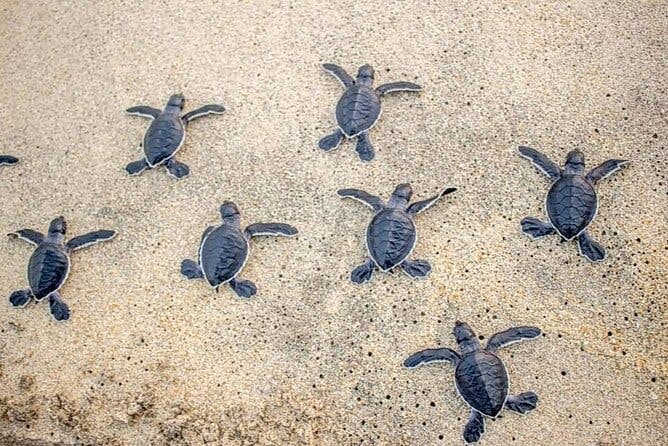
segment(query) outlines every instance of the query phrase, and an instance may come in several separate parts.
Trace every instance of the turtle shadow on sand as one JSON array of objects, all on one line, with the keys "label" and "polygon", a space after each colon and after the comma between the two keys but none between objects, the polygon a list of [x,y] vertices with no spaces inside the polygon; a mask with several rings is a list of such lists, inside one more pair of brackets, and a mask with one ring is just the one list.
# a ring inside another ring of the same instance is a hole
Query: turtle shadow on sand
[{"label": "turtle shadow on sand", "polygon": [[449,348],[436,348],[419,351],[406,359],[403,364],[406,368],[415,368],[426,364],[448,362],[455,366],[455,382],[458,393],[471,409],[470,417],[463,432],[463,437],[467,444],[479,441],[484,432],[484,417],[496,418],[504,408],[522,414],[526,414],[537,407],[538,397],[534,392],[526,392],[516,395],[509,395],[509,379],[506,367],[497,354],[498,350],[514,343],[534,339],[542,333],[540,329],[528,326],[514,327],[495,334],[490,339],[483,349],[476,335],[468,324],[456,321],[453,332],[459,347],[459,353]]},{"label": "turtle shadow on sand", "polygon": [[519,150],[520,155],[530,160],[536,167],[553,181],[545,200],[545,209],[549,221],[545,222],[533,217],[525,217],[521,222],[522,232],[534,239],[557,233],[566,241],[577,239],[580,254],[593,262],[605,260],[606,252],[602,245],[593,240],[586,230],[596,216],[598,209],[598,199],[595,188],[597,182],[608,177],[629,162],[621,159],[609,159],[587,173],[585,171],[585,155],[577,149],[568,153],[565,165],[561,168],[543,154],[532,148],[521,146]]},{"label": "turtle shadow on sand", "polygon": [[185,164],[179,162],[174,159],[175,155],[182,146],[185,140],[187,124],[195,119],[211,114],[222,114],[225,110],[223,106],[214,104],[206,105],[187,113],[182,116],[181,114],[185,104],[185,98],[178,93],[170,97],[163,111],[147,106],[134,106],[125,111],[130,115],[139,116],[151,119],[152,121],[146,132],[141,145],[143,152],[142,159],[129,163],[126,167],[126,171],[131,175],[137,175],[149,168],[154,168],[165,165],[168,174],[176,178],[183,178],[189,174],[189,167]]},{"label": "turtle shadow on sand", "polygon": [[357,138],[356,151],[362,161],[370,161],[375,157],[375,152],[368,135],[368,131],[374,126],[381,115],[382,111],[381,97],[389,93],[403,91],[418,92],[422,90],[422,86],[409,82],[397,82],[384,84],[375,89],[373,88],[374,76],[374,69],[369,65],[364,65],[359,68],[357,78],[353,79],[345,70],[335,64],[324,64],[323,68],[339,80],[345,89],[336,106],[335,115],[338,127],[333,133],[324,137],[319,141],[318,146],[321,150],[328,151],[334,150],[340,145],[344,138]]},{"label": "turtle shadow on sand", "polygon": [[351,277],[352,283],[361,284],[367,282],[371,279],[373,271],[377,269],[383,272],[388,272],[399,265],[408,276],[415,278],[424,278],[431,272],[431,266],[427,260],[412,260],[408,258],[412,253],[417,241],[417,229],[414,223],[414,219],[416,215],[426,210],[443,197],[456,191],[456,188],[447,188],[437,195],[409,205],[413,193],[410,184],[398,184],[387,204],[380,198],[357,189],[341,189],[336,193],[343,198],[352,198],[370,207],[376,213],[367,227],[366,236],[366,246],[370,257],[367,261],[353,270]]},{"label": "turtle shadow on sand", "polygon": [[20,308],[26,306],[33,297],[38,302],[48,297],[50,312],[56,321],[63,321],[69,319],[70,315],[69,307],[61,298],[59,291],[67,279],[70,269],[70,253],[77,250],[111,239],[117,235],[117,231],[103,230],[91,232],[71,239],[65,243],[65,237],[67,230],[67,225],[64,217],[58,217],[51,222],[46,236],[39,232],[29,229],[23,229],[7,235],[19,238],[35,246],[35,250],[29,259],[27,273],[29,288],[13,292],[8,299],[14,307]]},{"label": "turtle shadow on sand", "polygon": [[205,279],[209,285],[217,291],[222,284],[229,284],[239,298],[249,298],[256,294],[257,288],[253,282],[237,278],[247,261],[250,251],[250,238],[258,236],[293,236],[298,233],[297,229],[291,225],[280,223],[257,223],[249,225],[243,231],[240,225],[241,219],[240,212],[235,204],[229,201],[222,204],[220,208],[222,222],[218,227],[209,226],[202,235],[197,262],[189,259],[183,260],[181,266],[181,273],[189,279]]}]

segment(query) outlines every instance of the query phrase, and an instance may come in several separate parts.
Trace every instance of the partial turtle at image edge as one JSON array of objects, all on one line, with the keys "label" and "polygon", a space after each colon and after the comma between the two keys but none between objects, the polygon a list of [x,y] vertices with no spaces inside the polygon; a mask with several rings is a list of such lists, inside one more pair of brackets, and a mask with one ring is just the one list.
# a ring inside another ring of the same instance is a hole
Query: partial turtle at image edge
[{"label": "partial turtle at image edge", "polygon": [[22,229],[7,235],[21,239],[37,247],[28,261],[27,275],[30,288],[13,292],[8,299],[14,307],[20,308],[25,307],[33,297],[37,303],[48,296],[51,315],[58,321],[63,321],[69,319],[70,315],[69,307],[61,298],[59,291],[67,279],[70,269],[70,253],[75,251],[113,238],[117,235],[117,231],[103,230],[91,232],[71,239],[65,244],[65,237],[67,230],[67,225],[64,217],[58,217],[51,221],[47,235],[30,229]]},{"label": "partial turtle at image edge", "polygon": [[373,90],[374,70],[370,65],[364,65],[359,68],[357,78],[353,79],[345,70],[335,64],[324,64],[322,68],[339,80],[345,89],[336,106],[335,115],[338,127],[333,133],[324,137],[319,141],[318,146],[321,150],[331,151],[337,148],[345,138],[351,139],[356,137],[357,141],[355,150],[363,161],[370,161],[375,157],[375,152],[369,138],[368,131],[374,126],[381,115],[382,111],[381,97],[389,93],[402,91],[415,92],[422,91],[422,86],[409,82],[396,82],[384,84]]},{"label": "partial turtle at image edge", "polygon": [[189,167],[185,164],[177,161],[173,158],[185,141],[186,129],[187,124],[195,119],[211,114],[221,114],[226,110],[222,105],[212,104],[200,107],[181,116],[185,103],[184,97],[180,94],[175,94],[170,97],[163,111],[147,106],[137,106],[126,109],[126,114],[148,118],[152,121],[146,132],[141,145],[143,152],[142,159],[129,163],[126,167],[126,171],[131,175],[138,175],[146,169],[159,167],[164,165],[169,175],[179,179],[189,175]]},{"label": "partial turtle at image edge", "polygon": [[221,205],[220,210],[222,224],[216,227],[211,226],[206,229],[202,235],[197,262],[189,259],[183,260],[181,266],[181,273],[189,279],[205,279],[209,285],[217,291],[222,284],[229,284],[239,298],[249,298],[256,294],[257,288],[254,283],[248,280],[239,279],[238,275],[246,264],[250,251],[250,238],[257,236],[295,236],[298,232],[296,228],[290,225],[281,223],[257,223],[249,225],[243,231],[240,226],[241,218],[240,213],[237,207],[233,202],[227,201]]},{"label": "partial turtle at image edge", "polygon": [[595,188],[597,182],[608,177],[630,161],[621,159],[609,159],[587,173],[585,171],[585,156],[580,150],[574,150],[568,153],[563,169],[543,154],[532,148],[519,146],[520,155],[530,160],[536,167],[553,181],[545,200],[545,209],[549,221],[545,222],[533,217],[526,217],[520,221],[522,232],[534,239],[557,233],[566,241],[577,239],[580,254],[592,262],[604,261],[606,254],[604,247],[593,240],[586,230],[596,216],[598,209],[598,199]]},{"label": "partial turtle at image edge", "polygon": [[417,241],[417,230],[413,220],[416,215],[426,210],[443,197],[456,191],[455,187],[447,188],[437,195],[409,205],[413,193],[410,184],[398,184],[388,202],[384,203],[382,199],[357,189],[342,189],[336,192],[342,198],[352,198],[370,207],[376,213],[367,227],[366,236],[366,245],[369,256],[367,261],[352,271],[350,280],[354,283],[361,284],[369,281],[374,270],[378,269],[383,272],[388,272],[399,265],[408,276],[415,278],[424,278],[431,272],[431,266],[427,260],[413,260],[407,259],[412,253]]},{"label": "partial turtle at image edge", "polygon": [[19,159],[13,156],[7,155],[0,155],[0,166],[5,165],[13,165],[18,163]]},{"label": "partial turtle at image edge", "polygon": [[460,396],[471,407],[471,414],[463,432],[463,437],[466,443],[474,443],[480,440],[485,430],[484,417],[496,418],[503,408],[522,414],[526,414],[536,408],[538,403],[538,396],[530,391],[515,395],[509,395],[509,379],[506,367],[497,354],[497,350],[514,343],[534,339],[542,333],[538,327],[524,326],[511,328],[493,335],[483,349],[476,335],[468,324],[456,321],[453,332],[459,347],[460,353],[448,348],[437,348],[422,350],[408,357],[403,363],[404,367],[412,369],[427,364],[434,363],[449,362],[455,366],[455,380],[456,388]]}]

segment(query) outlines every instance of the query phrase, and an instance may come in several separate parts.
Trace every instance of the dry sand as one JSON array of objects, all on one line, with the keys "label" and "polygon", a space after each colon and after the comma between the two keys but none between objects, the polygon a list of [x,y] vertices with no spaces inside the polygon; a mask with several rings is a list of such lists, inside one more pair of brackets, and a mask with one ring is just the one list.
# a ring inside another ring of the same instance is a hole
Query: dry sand
[{"label": "dry sand", "polygon": [[[484,337],[515,324],[536,324],[546,336],[500,352],[510,371],[512,392],[537,391],[541,406],[525,418],[505,411],[502,419],[488,422],[482,445],[624,446],[666,443],[667,364],[665,315],[668,236],[666,132],[668,51],[666,2],[443,2],[262,1],[192,2],[43,2],[3,1],[0,15],[2,152],[21,156],[21,165],[0,169],[1,210],[0,234],[26,227],[44,230],[53,216],[66,215],[72,236],[100,228],[118,229],[118,239],[74,254],[72,274],[61,292],[73,311],[69,323],[57,324],[49,316],[46,302],[15,311],[5,300],[0,313],[0,443],[6,445],[459,445],[468,410],[453,388],[451,365],[408,371],[400,366],[406,355],[426,346],[455,344],[450,332],[455,319],[467,320]],[[578,255],[576,245],[550,237],[534,242],[520,233],[518,223],[525,215],[543,216],[542,204],[549,182],[515,152],[518,144],[532,145],[560,162],[572,147],[584,150],[590,167],[615,156],[633,160],[625,170],[600,183],[600,211],[590,233],[608,249],[609,259],[595,266]],[[363,232],[372,214],[358,203],[338,199],[336,189],[355,186],[387,197],[398,182],[412,182],[418,200],[451,185],[460,190],[419,217],[420,238],[415,255],[433,262],[429,280],[412,281],[402,274],[376,275],[370,284],[356,287],[347,280],[351,269],[364,259]],[[258,296],[243,303],[226,288],[216,295],[202,282],[188,282],[178,272],[181,259],[195,257],[202,229],[219,221],[218,205],[229,198],[240,204],[244,223],[284,220],[302,229],[297,239],[254,239],[253,255],[242,275],[259,285]],[[385,98],[384,116],[371,133],[378,155],[371,165],[358,161],[350,142],[328,155],[317,150],[314,143],[333,128],[332,109],[341,92],[340,84],[320,69],[323,62],[337,62],[353,73],[363,62],[375,65],[377,84],[407,79],[426,86],[422,94],[401,93]],[[226,105],[226,114],[193,122],[179,160],[191,166],[191,176],[179,182],[157,169],[130,179],[122,168],[139,157],[137,147],[148,121],[123,115],[123,109],[140,103],[160,107],[173,92],[184,92],[188,110],[213,101]],[[2,295],[26,286],[25,267],[32,248],[21,241],[4,240],[0,276]]]}]

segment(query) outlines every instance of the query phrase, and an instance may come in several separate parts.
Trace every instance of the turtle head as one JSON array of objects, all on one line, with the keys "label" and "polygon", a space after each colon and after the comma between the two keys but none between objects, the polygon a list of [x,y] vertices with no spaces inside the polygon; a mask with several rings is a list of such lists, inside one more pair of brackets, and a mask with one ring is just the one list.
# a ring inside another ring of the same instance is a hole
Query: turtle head
[{"label": "turtle head", "polygon": [[357,76],[357,83],[368,86],[372,86],[374,81],[374,70],[372,66],[365,64],[359,68]]},{"label": "turtle head", "polygon": [[479,342],[475,334],[472,329],[469,325],[465,323],[460,321],[456,321],[455,326],[453,330],[453,335],[454,335],[462,353],[462,354],[466,354],[476,350],[480,348]]},{"label": "turtle head", "polygon": [[220,210],[221,217],[224,223],[233,224],[238,225],[240,221],[240,213],[237,207],[234,203],[230,201],[226,201],[221,205]]},{"label": "turtle head", "polygon": [[184,109],[185,104],[185,100],[183,95],[181,94],[175,94],[171,96],[170,97],[166,106],[168,108],[176,108],[180,111]]},{"label": "turtle head", "polygon": [[61,242],[63,239],[67,231],[67,224],[63,216],[59,216],[51,221],[48,231],[48,237],[54,241]]},{"label": "turtle head", "polygon": [[409,183],[404,183],[398,185],[395,189],[389,201],[390,207],[406,208],[412,197],[412,189]]},{"label": "turtle head", "polygon": [[585,169],[585,158],[583,153],[579,150],[574,150],[568,153],[564,169],[567,174],[582,174]]}]

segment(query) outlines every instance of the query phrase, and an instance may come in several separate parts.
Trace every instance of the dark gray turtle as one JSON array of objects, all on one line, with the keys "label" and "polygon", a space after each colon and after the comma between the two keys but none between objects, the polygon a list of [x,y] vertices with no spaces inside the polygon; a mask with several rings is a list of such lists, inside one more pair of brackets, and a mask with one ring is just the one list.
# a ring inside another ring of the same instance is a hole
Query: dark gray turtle
[{"label": "dark gray turtle", "polygon": [[422,90],[421,86],[408,82],[396,82],[382,85],[373,90],[374,70],[370,65],[364,65],[359,68],[357,79],[354,79],[339,66],[332,64],[324,64],[323,68],[338,79],[342,84],[345,90],[337,104],[335,114],[338,127],[333,133],[319,140],[319,148],[326,151],[337,149],[344,137],[351,139],[357,137],[356,151],[362,160],[369,161],[374,158],[374,150],[367,133],[376,123],[382,113],[381,97],[390,92],[403,91],[410,91],[417,92]]},{"label": "dark gray turtle", "polygon": [[0,155],[0,166],[3,165],[12,165],[18,163],[19,159],[15,157],[8,155]]},{"label": "dark gray turtle", "polygon": [[63,217],[58,217],[51,221],[47,236],[33,230],[23,229],[7,235],[17,237],[36,246],[35,250],[29,259],[27,273],[29,288],[24,290],[15,291],[10,295],[9,300],[14,307],[25,307],[33,297],[38,302],[48,296],[51,315],[58,321],[69,320],[70,312],[68,307],[59,294],[59,290],[66,280],[70,269],[70,252],[104,241],[109,240],[116,236],[116,231],[101,230],[74,237],[65,244],[65,237],[67,226]]},{"label": "dark gray turtle", "polygon": [[484,432],[484,416],[496,418],[504,407],[509,410],[524,414],[537,407],[538,397],[534,392],[527,392],[516,395],[508,395],[509,381],[507,369],[497,354],[497,350],[514,343],[535,338],[542,334],[539,328],[527,326],[516,327],[497,333],[490,338],[486,347],[482,348],[475,334],[468,324],[457,321],[453,331],[461,353],[448,348],[438,348],[422,350],[412,355],[403,362],[406,368],[415,368],[424,364],[440,362],[451,362],[455,367],[455,382],[458,393],[471,409],[471,413],[463,434],[464,440],[468,443],[478,442]]},{"label": "dark gray turtle", "polygon": [[216,227],[210,226],[203,232],[199,250],[198,262],[187,259],[182,261],[181,268],[181,273],[189,279],[195,279],[204,278],[210,286],[217,291],[221,285],[228,283],[237,295],[242,298],[249,298],[257,293],[257,289],[254,283],[248,280],[239,279],[238,275],[243,268],[248,258],[250,249],[249,242],[252,237],[265,235],[278,236],[293,236],[298,233],[297,229],[290,225],[279,223],[258,223],[249,225],[242,231],[240,224],[240,214],[236,205],[229,201],[222,204],[220,208],[222,224]]},{"label": "dark gray turtle", "polygon": [[429,262],[422,260],[412,260],[408,259],[414,248],[417,240],[417,230],[413,220],[416,215],[432,206],[435,202],[444,196],[456,191],[456,188],[448,188],[436,196],[409,205],[412,195],[412,190],[410,184],[400,184],[395,189],[387,205],[379,198],[357,189],[342,189],[337,192],[341,198],[350,198],[360,201],[373,209],[376,213],[367,227],[366,238],[366,246],[370,257],[366,262],[354,269],[351,275],[351,281],[360,284],[370,280],[374,269],[378,268],[383,272],[387,272],[398,266],[409,276],[415,278],[425,277],[432,270]]},{"label": "dark gray turtle", "polygon": [[170,97],[168,103],[163,111],[147,106],[140,106],[132,107],[126,110],[128,114],[153,119],[144,136],[142,146],[144,155],[142,159],[128,164],[125,170],[131,175],[136,175],[148,168],[153,168],[164,165],[170,175],[176,178],[182,178],[188,175],[189,171],[188,166],[175,160],[174,156],[184,143],[186,131],[186,125],[194,119],[211,114],[222,114],[225,110],[223,106],[214,104],[206,105],[181,116],[185,101],[184,97],[178,93]]},{"label": "dark gray turtle", "polygon": [[586,230],[595,217],[598,209],[598,202],[595,186],[598,181],[607,177],[629,162],[627,160],[613,159],[606,161],[589,172],[585,173],[585,159],[583,153],[578,150],[569,151],[563,170],[543,154],[531,148],[520,146],[519,151],[520,155],[528,159],[540,170],[551,178],[553,182],[546,197],[545,205],[548,221],[544,222],[534,217],[527,217],[521,220],[521,227],[523,232],[534,239],[552,234],[556,232],[564,239],[568,241],[577,238],[580,253],[592,262],[603,261],[606,255],[604,247],[593,240]]}]

